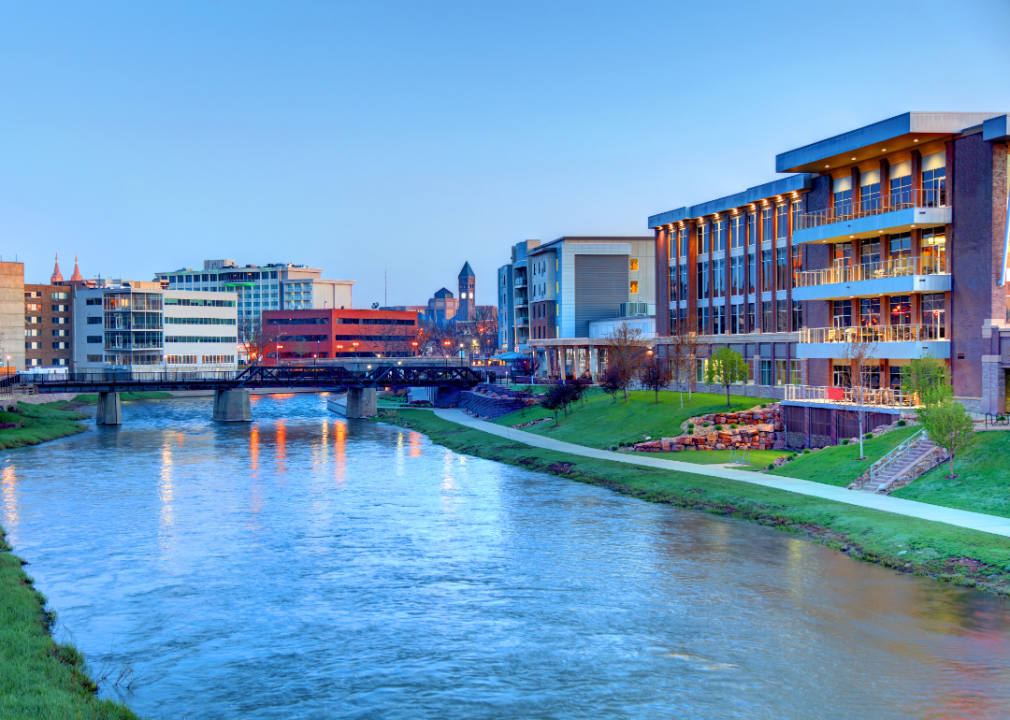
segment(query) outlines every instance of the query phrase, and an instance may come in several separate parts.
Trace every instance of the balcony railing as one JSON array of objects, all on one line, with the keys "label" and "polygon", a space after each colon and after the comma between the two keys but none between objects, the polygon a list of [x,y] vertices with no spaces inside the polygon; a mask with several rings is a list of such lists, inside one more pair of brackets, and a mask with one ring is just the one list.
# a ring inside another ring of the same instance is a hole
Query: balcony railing
[{"label": "balcony railing", "polygon": [[948,264],[945,257],[909,257],[849,266],[839,266],[818,270],[798,273],[794,287],[813,287],[823,285],[919,275],[949,274]]},{"label": "balcony railing", "polygon": [[864,326],[800,329],[798,342],[803,343],[842,343],[865,342],[871,343],[896,342],[943,341],[950,339],[944,323],[935,324],[895,325],[872,325]]},{"label": "balcony railing", "polygon": [[917,394],[908,394],[899,389],[879,388],[825,387],[799,385],[795,386],[785,386],[785,400],[841,405],[859,405],[873,407],[899,407],[912,408],[920,406]]},{"label": "balcony railing", "polygon": [[520,276],[515,279],[515,287],[520,288],[525,287],[527,283],[525,276]]},{"label": "balcony railing", "polygon": [[921,189],[919,190],[907,190],[872,198],[866,201],[842,203],[828,209],[801,214],[798,220],[797,230],[804,230],[905,209],[920,207],[929,207],[936,208],[949,207],[950,196],[946,189]]}]

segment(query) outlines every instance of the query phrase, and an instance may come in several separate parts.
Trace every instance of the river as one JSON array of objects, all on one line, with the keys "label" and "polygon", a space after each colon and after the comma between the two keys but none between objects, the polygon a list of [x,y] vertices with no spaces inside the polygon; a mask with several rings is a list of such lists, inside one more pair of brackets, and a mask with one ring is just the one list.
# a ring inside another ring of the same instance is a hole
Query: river
[{"label": "river", "polygon": [[59,616],[58,635],[79,645],[105,692],[151,718],[1003,718],[1010,716],[1010,608],[997,598],[863,564],[803,539],[752,524],[634,500],[599,488],[449,452],[416,433],[377,423],[346,421],[328,413],[321,395],[253,397],[253,424],[213,425],[209,399],[124,403],[124,423],[12,454],[0,477],[0,523]]}]

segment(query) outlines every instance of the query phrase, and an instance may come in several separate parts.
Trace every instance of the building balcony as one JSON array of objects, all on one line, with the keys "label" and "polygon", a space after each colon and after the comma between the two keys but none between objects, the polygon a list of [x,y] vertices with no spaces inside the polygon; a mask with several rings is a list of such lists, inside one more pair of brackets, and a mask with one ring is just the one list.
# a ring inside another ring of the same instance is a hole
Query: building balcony
[{"label": "building balcony", "polygon": [[870,358],[913,359],[928,353],[939,359],[950,359],[950,337],[944,323],[925,325],[881,325],[803,329],[798,332],[797,356],[801,359],[823,359],[842,358],[850,343],[862,342],[871,343]]},{"label": "building balcony", "polygon": [[522,288],[527,286],[527,282],[525,276],[520,276],[515,279],[515,288]]},{"label": "building balcony", "polygon": [[803,272],[797,274],[792,294],[793,300],[804,301],[839,299],[864,296],[901,295],[922,292],[945,292],[951,290],[951,278],[946,257],[915,257],[849,266],[839,266],[820,270]]},{"label": "building balcony", "polygon": [[514,299],[514,304],[516,308],[522,307],[526,307],[528,304],[527,298],[523,295],[516,295]]},{"label": "building balcony", "polygon": [[901,389],[878,388],[824,387],[800,385],[787,385],[785,389],[785,401],[795,404],[817,406],[825,405],[854,407],[859,406],[871,408],[915,408],[920,406],[918,395],[905,393]]},{"label": "building balcony", "polygon": [[517,317],[515,321],[516,327],[529,327],[529,317]]},{"label": "building balcony", "polygon": [[952,209],[950,203],[950,195],[945,189],[909,190],[882,196],[863,202],[846,203],[824,210],[801,214],[793,234],[793,244],[834,241],[840,238],[862,238],[876,236],[883,232],[898,233],[917,227],[949,224],[952,220]]}]

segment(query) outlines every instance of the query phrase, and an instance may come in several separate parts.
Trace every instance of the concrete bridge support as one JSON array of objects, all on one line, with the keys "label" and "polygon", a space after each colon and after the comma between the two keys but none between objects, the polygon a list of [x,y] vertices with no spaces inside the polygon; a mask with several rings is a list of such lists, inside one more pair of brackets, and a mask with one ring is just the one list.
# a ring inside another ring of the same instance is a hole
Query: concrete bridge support
[{"label": "concrete bridge support", "polygon": [[370,418],[377,414],[377,392],[375,388],[356,388],[352,387],[348,389],[346,401],[346,418]]},{"label": "concrete bridge support", "polygon": [[122,425],[122,415],[120,394],[117,392],[100,392],[98,401],[96,417],[96,425]]},{"label": "concrete bridge support", "polygon": [[251,422],[250,396],[249,389],[217,389],[215,392],[213,412],[213,420],[221,422]]}]

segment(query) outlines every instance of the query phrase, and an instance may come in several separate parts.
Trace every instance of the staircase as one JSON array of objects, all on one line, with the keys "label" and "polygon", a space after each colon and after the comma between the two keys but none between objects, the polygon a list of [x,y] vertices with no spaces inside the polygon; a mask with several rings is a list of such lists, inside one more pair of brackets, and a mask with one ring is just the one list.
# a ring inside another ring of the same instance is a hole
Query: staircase
[{"label": "staircase", "polygon": [[886,493],[892,484],[910,474],[914,469],[918,465],[937,449],[923,429],[915,434],[871,466],[861,487],[865,491]]}]

